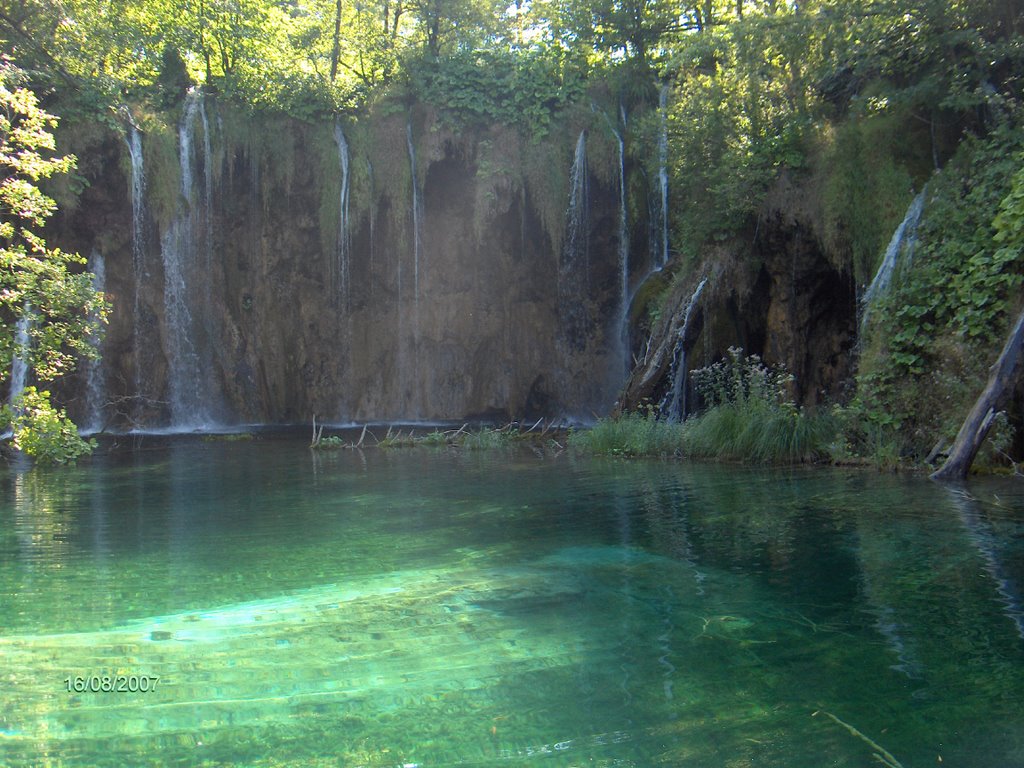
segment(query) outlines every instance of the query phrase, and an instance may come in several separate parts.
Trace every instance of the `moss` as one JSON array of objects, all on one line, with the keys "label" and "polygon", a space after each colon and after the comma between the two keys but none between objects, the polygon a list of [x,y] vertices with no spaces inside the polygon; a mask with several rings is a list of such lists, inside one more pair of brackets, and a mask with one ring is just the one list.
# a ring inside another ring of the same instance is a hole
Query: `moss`
[{"label": "moss", "polygon": [[543,229],[556,249],[560,249],[565,227],[565,214],[569,191],[569,175],[578,131],[570,137],[567,130],[553,132],[548,142],[523,148],[520,166],[523,182],[528,192],[528,196]]},{"label": "moss", "polygon": [[[143,161],[146,183],[146,202],[150,213],[163,229],[173,220],[177,213],[179,203],[181,182],[177,127],[169,114],[144,111],[139,111],[136,117],[142,134]],[[130,178],[130,159],[125,149],[124,158],[129,165],[127,172]]]},{"label": "moss", "polygon": [[823,227],[827,252],[839,255],[840,263],[833,265],[842,270],[852,272],[860,285],[871,280],[891,235],[903,218],[915,192],[924,183],[912,173],[899,153],[903,123],[894,116],[853,118],[835,130],[823,133],[818,150],[817,168],[825,177],[823,188]]},{"label": "moss", "polygon": [[385,197],[389,200],[386,225],[394,234],[393,242],[403,251],[411,247],[411,176],[410,165],[407,151],[395,151],[395,148],[406,148],[406,132],[409,119],[408,113],[394,113],[384,105],[380,110],[370,114],[367,119],[367,128],[372,130],[372,141],[367,141],[368,157],[373,169],[373,188],[375,204],[379,206]]}]

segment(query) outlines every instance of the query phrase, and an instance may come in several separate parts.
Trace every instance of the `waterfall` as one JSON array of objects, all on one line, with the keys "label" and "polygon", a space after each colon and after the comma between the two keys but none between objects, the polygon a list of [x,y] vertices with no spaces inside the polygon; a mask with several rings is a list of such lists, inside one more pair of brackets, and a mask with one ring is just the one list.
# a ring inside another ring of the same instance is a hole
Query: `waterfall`
[{"label": "waterfall", "polygon": [[145,175],[141,133],[136,125],[128,118],[128,130],[126,140],[131,166],[131,178],[130,187],[132,211],[132,248],[134,285],[133,308],[133,332],[132,336],[134,369],[134,395],[139,398],[142,394],[142,350],[143,346],[141,320],[141,286],[148,268],[145,256]]},{"label": "waterfall", "polygon": [[340,291],[343,308],[347,311],[350,303],[350,255],[351,241],[349,215],[350,162],[349,147],[341,125],[337,120],[334,126],[334,136],[338,149],[339,164],[341,173],[341,184],[339,200],[339,222],[337,252],[337,260],[334,277],[337,284],[336,289]]},{"label": "waterfall", "polygon": [[697,286],[685,310],[682,326],[678,332],[670,379],[671,383],[671,388],[665,399],[668,403],[667,413],[663,404],[662,411],[669,420],[682,421],[686,415],[686,382],[688,372],[687,368],[685,343],[693,311],[698,303],[702,292],[707,282],[707,278],[703,278]]},{"label": "waterfall", "polygon": [[413,253],[414,257],[414,296],[417,307],[419,302],[419,266],[421,250],[421,231],[422,203],[417,179],[416,156],[413,140],[411,123],[407,123],[407,141],[410,164],[412,193],[412,212],[414,247]]},{"label": "waterfall", "polygon": [[[162,238],[162,253],[165,277],[164,293],[169,372],[169,391],[171,426],[177,428],[200,428],[213,424],[210,374],[214,371],[213,356],[210,347],[210,263],[212,259],[212,235],[210,224],[212,208],[212,177],[210,143],[202,90],[194,89],[189,92],[179,130],[179,159],[181,183],[181,204],[177,217]],[[203,151],[204,180],[202,200],[197,200],[195,185],[195,129],[197,118],[204,131]],[[197,296],[205,300],[198,307]]]},{"label": "waterfall", "polygon": [[658,151],[659,169],[658,174],[660,193],[661,211],[660,215],[661,219],[661,248],[660,259],[657,263],[657,269],[663,268],[667,263],[669,258],[668,209],[668,175],[667,171],[668,149],[668,116],[667,103],[669,88],[667,83],[661,87],[659,98],[660,130],[658,142]]},{"label": "waterfall", "polygon": [[[371,204],[368,217],[369,237],[369,270],[372,274],[375,259],[376,248],[375,241],[376,217],[376,206]],[[366,163],[370,200],[375,199],[374,169],[371,161],[367,158]],[[372,292],[373,281],[369,285]]]},{"label": "waterfall", "polygon": [[863,310],[860,327],[860,335],[864,334],[873,306],[877,301],[886,296],[902,256],[908,264],[912,258],[913,250],[916,244],[916,232],[924,207],[926,191],[922,190],[911,203],[904,218],[894,233],[887,247],[882,261],[874,278],[862,298]]},{"label": "waterfall", "polygon": [[[23,312],[16,323],[14,345],[12,353],[11,376],[8,401],[12,418],[20,415],[21,411],[20,399],[24,392],[27,382],[29,370],[28,362],[31,348],[30,332],[32,321],[30,306],[26,301]],[[6,429],[0,437],[7,439],[13,438],[13,423],[10,428]]]},{"label": "waterfall", "polygon": [[[410,165],[411,183],[411,209],[413,236],[413,282],[414,304],[413,327],[413,385],[415,392],[420,392],[419,367],[420,345],[420,316],[419,312],[420,292],[420,266],[422,247],[421,227],[422,223],[422,203],[417,174],[417,165],[415,147],[413,140],[411,121],[407,126],[407,145]],[[414,396],[408,414],[415,417],[420,415],[419,399]]]},{"label": "waterfall", "polygon": [[[87,360],[86,367],[86,424],[83,431],[90,433],[101,432],[104,427],[104,417],[103,412],[106,397],[105,374],[102,363],[102,359]],[[97,251],[93,251],[88,260],[88,269],[93,275],[92,286],[95,291],[102,293],[105,289],[105,261],[103,255]],[[89,342],[94,346],[99,347],[100,343],[98,336],[93,336]]]},{"label": "waterfall", "polygon": [[[616,342],[618,346],[619,358],[622,362],[621,374],[629,373],[628,311],[630,302],[629,285],[629,239],[624,152],[625,148],[622,134],[617,130],[607,114],[601,111],[609,128],[617,143],[618,153],[618,176],[619,198],[618,233],[619,291],[616,326]],[[626,118],[625,108],[620,105],[620,115],[624,127]],[[615,381],[616,389],[622,381]]]},{"label": "waterfall", "polygon": [[[213,249],[212,209],[212,153],[209,123],[204,100],[200,91],[198,102],[198,111],[203,133],[203,149],[204,193],[203,197],[204,207],[203,212],[204,246],[204,259],[207,272],[211,268]],[[206,306],[209,307],[212,299],[212,283],[208,278],[204,283],[207,300]]]},{"label": "waterfall", "polygon": [[620,278],[617,328],[623,370],[625,374],[629,369],[629,336],[628,321],[629,299],[629,241],[624,154],[624,141],[621,135],[613,130],[618,143],[619,177],[619,199],[618,254]]},{"label": "waterfall", "polygon": [[145,184],[145,179],[141,133],[134,123],[129,122],[128,131],[126,139],[131,165],[132,239],[133,264],[137,280],[144,268],[144,222],[145,210],[144,206]]},{"label": "waterfall", "polygon": [[30,336],[30,330],[32,323],[32,316],[30,306],[26,303],[22,314],[17,321],[16,327],[11,370],[11,381],[9,393],[9,403],[14,414],[19,411],[19,400],[23,393],[27,383],[29,367],[28,363],[31,343]]},{"label": "waterfall", "polygon": [[558,275],[559,309],[562,320],[562,331],[569,348],[580,351],[585,347],[587,319],[585,298],[589,288],[589,191],[585,131],[580,131],[570,172],[570,192],[566,218],[566,229]]}]

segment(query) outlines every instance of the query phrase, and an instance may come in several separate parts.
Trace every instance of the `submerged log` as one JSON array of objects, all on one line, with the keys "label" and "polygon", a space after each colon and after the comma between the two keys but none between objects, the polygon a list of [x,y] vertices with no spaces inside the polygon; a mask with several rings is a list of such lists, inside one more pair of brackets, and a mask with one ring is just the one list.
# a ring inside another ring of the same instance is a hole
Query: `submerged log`
[{"label": "submerged log", "polygon": [[936,480],[959,480],[965,478],[988,432],[1000,404],[1016,379],[1021,359],[1021,350],[1024,343],[1024,311],[1022,311],[1013,328],[996,363],[992,366],[988,384],[968,415],[943,466],[930,476]]}]

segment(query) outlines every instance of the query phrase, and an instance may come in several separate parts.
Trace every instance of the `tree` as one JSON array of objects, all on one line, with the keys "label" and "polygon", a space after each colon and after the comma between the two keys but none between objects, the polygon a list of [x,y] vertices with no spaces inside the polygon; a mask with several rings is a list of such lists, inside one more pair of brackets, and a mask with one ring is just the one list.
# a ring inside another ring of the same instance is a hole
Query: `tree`
[{"label": "tree", "polygon": [[[41,109],[33,92],[19,85],[22,75],[8,60],[0,63],[0,358],[5,364],[0,376],[7,378],[16,354],[25,361],[37,381],[48,382],[71,371],[79,358],[97,356],[89,340],[98,337],[101,322],[105,319],[106,302],[92,287],[92,275],[84,272],[74,273],[72,268],[85,262],[81,257],[48,247],[38,230],[55,210],[55,203],[38,188],[38,181],[71,170],[76,162],[73,156],[49,157],[55,146],[52,131],[57,119]],[[13,418],[14,444],[45,459],[64,460],[84,451],[84,445],[62,412],[55,411],[50,405],[48,393],[26,390],[32,407],[7,416]],[[30,314],[29,343],[24,349],[15,340],[15,328],[19,319]],[[49,435],[56,428],[58,440],[40,439],[40,429]]]}]

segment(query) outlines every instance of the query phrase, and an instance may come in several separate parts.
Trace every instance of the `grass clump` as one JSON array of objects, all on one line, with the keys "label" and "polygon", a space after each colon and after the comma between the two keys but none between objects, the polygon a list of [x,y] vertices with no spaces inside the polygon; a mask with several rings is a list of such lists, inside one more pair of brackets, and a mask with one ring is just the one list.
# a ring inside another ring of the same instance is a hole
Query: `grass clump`
[{"label": "grass clump", "polygon": [[816,459],[829,454],[829,447],[835,440],[838,427],[830,414],[807,412],[797,407],[789,395],[789,387],[794,378],[784,370],[767,368],[757,355],[745,356],[739,348],[731,348],[727,359],[693,372],[695,387],[709,407],[701,414],[687,421],[683,428],[686,451],[689,455],[763,463],[791,463]]},{"label": "grass clump", "polygon": [[519,433],[508,429],[484,429],[465,433],[457,440],[457,445],[468,450],[493,450],[508,447],[519,437]]},{"label": "grass clump", "polygon": [[683,428],[681,424],[657,420],[653,413],[643,414],[625,414],[617,418],[599,420],[592,428],[584,431],[574,431],[569,438],[569,445],[586,452],[596,454],[630,456],[673,456],[682,454],[683,444]]}]

